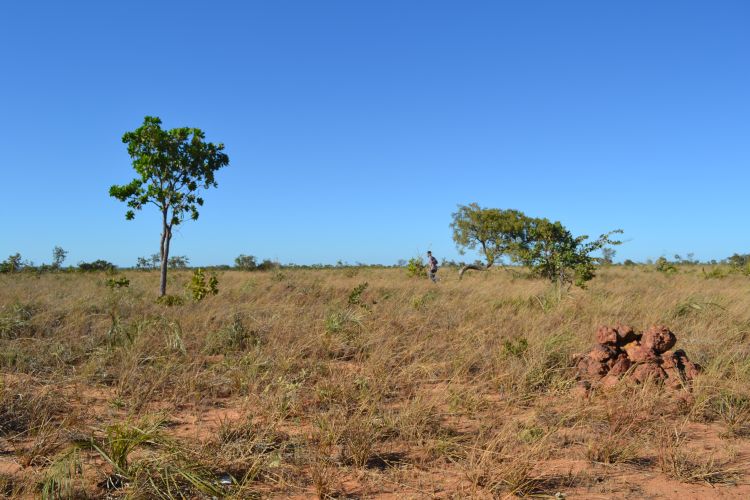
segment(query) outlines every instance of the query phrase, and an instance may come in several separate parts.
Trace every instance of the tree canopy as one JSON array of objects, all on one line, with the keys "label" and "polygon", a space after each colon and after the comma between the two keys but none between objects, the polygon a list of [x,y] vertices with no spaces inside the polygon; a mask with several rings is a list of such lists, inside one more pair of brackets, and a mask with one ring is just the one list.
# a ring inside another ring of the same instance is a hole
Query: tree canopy
[{"label": "tree canopy", "polygon": [[124,134],[122,140],[126,145],[137,177],[127,184],[111,186],[109,192],[112,197],[127,203],[126,219],[133,220],[136,212],[148,204],[156,205],[162,216],[162,229],[160,252],[162,274],[160,291],[162,296],[166,294],[166,274],[171,236],[173,227],[183,222],[188,215],[191,220],[197,220],[199,216],[198,208],[205,203],[198,190],[217,186],[214,172],[229,164],[229,158],[223,151],[225,145],[205,142],[205,134],[201,129],[185,127],[163,130],[159,117],[146,116],[141,126],[135,130]]},{"label": "tree canopy", "polygon": [[510,209],[482,208],[475,203],[467,205],[460,205],[452,220],[453,238],[460,252],[478,249],[486,260],[486,266],[466,265],[459,272],[460,277],[468,269],[486,270],[505,255],[512,261],[528,266],[533,273],[559,284],[575,284],[582,287],[594,276],[597,259],[590,254],[609,245],[619,245],[619,241],[612,240],[611,235],[623,232],[619,229],[605,234],[592,241],[585,235],[576,237],[558,221],[552,222],[545,218],[528,217],[521,211]]}]

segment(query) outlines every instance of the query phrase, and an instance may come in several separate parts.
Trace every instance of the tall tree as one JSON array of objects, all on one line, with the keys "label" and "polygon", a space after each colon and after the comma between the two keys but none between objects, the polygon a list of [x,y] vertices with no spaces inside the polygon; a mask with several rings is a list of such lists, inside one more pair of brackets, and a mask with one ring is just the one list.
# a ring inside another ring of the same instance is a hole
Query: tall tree
[{"label": "tall tree", "polygon": [[68,252],[58,245],[53,248],[53,257],[52,268],[59,269],[62,265],[67,256]]},{"label": "tall tree", "polygon": [[110,186],[109,195],[127,204],[126,220],[133,220],[135,213],[149,203],[155,205],[161,214],[162,230],[160,244],[161,276],[160,285],[160,296],[165,296],[170,243],[174,226],[182,223],[186,217],[197,220],[199,216],[198,208],[204,204],[199,194],[200,189],[216,188],[215,172],[229,163],[229,158],[223,151],[225,145],[206,142],[204,133],[201,129],[184,127],[164,131],[161,127],[161,120],[157,117],[146,116],[142,125],[134,131],[125,133],[121,141],[126,144],[133,166],[138,176],[127,184]]},{"label": "tall tree", "polygon": [[485,258],[485,264],[481,265],[471,264],[463,266],[459,271],[459,279],[468,269],[481,270],[486,270],[492,267],[494,263],[506,255],[511,255],[515,254],[526,238],[526,224],[527,218],[522,212],[511,209],[482,208],[476,202],[468,205],[459,205],[457,212],[452,214],[453,239],[457,246],[460,253],[464,254],[467,249],[473,250],[478,249]]}]

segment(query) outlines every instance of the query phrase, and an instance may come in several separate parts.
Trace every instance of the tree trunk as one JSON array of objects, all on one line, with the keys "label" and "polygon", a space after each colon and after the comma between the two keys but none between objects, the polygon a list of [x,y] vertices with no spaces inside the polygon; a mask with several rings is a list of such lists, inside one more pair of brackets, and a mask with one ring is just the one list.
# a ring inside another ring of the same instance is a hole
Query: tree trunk
[{"label": "tree trunk", "polygon": [[474,264],[470,264],[462,267],[459,271],[459,280],[461,280],[463,276],[463,275],[466,271],[472,269],[470,270],[486,271],[491,268],[491,264],[486,266],[482,266]]},{"label": "tree trunk", "polygon": [[171,228],[169,224],[167,224],[167,210],[163,210],[163,231],[161,239],[161,245],[160,249],[161,263],[160,294],[161,298],[166,295],[167,276],[167,267],[169,252],[169,247],[171,236]]}]

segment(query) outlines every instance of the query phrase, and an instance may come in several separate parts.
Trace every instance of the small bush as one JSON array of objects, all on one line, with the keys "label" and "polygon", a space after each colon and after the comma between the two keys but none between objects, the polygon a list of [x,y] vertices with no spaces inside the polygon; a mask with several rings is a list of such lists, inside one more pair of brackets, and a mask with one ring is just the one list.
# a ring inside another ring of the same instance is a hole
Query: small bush
[{"label": "small bush", "polygon": [[353,289],[350,293],[348,299],[348,304],[361,306],[365,308],[369,307],[362,301],[362,293],[366,290],[368,286],[368,282],[362,282]]},{"label": "small bush", "polygon": [[184,301],[182,297],[175,295],[164,295],[156,299],[156,303],[170,307],[175,306],[180,306],[184,304]]},{"label": "small bush", "polygon": [[418,257],[414,257],[409,260],[407,264],[407,273],[410,277],[423,278],[427,277],[427,272],[425,268],[425,264],[423,263],[422,259]]},{"label": "small bush", "polygon": [[197,301],[201,301],[209,295],[218,295],[218,279],[213,273],[206,283],[205,274],[201,268],[197,268],[194,272],[188,287],[194,300]]},{"label": "small bush", "polygon": [[107,279],[105,283],[108,288],[112,289],[127,288],[130,284],[130,280],[124,276],[114,277]]}]

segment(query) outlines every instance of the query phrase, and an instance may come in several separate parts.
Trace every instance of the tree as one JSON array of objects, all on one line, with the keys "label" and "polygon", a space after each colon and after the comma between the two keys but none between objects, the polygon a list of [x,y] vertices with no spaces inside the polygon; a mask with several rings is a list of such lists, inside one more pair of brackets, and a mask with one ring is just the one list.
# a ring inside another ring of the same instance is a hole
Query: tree
[{"label": "tree", "polygon": [[235,267],[241,270],[249,271],[257,269],[257,263],[255,257],[251,255],[240,254],[235,260]]},{"label": "tree", "polygon": [[24,266],[20,252],[15,254],[11,255],[4,261],[0,265],[0,273],[11,273],[20,271]]},{"label": "tree", "polygon": [[199,195],[199,190],[217,186],[214,172],[229,164],[229,158],[223,151],[225,145],[206,142],[204,133],[201,129],[184,127],[164,131],[161,127],[161,120],[157,117],[145,116],[142,126],[123,135],[122,141],[126,144],[133,166],[138,176],[128,184],[110,186],[109,195],[127,204],[126,220],[133,220],[135,213],[149,203],[155,205],[161,214],[162,229],[159,254],[161,266],[160,297],[166,294],[168,259],[173,227],[182,223],[187,216],[196,221],[199,216],[198,207],[202,206],[204,201]]},{"label": "tree", "polygon": [[52,267],[55,269],[59,269],[62,265],[67,256],[68,252],[59,246],[55,246],[53,249],[53,258]]},{"label": "tree", "polygon": [[450,225],[453,230],[453,239],[460,253],[464,254],[467,249],[473,250],[479,248],[486,261],[483,265],[470,264],[462,267],[459,272],[459,279],[467,269],[486,270],[492,267],[494,263],[506,255],[514,255],[526,239],[526,222],[528,218],[520,211],[510,209],[506,210],[491,208],[483,208],[474,202],[468,205],[458,205],[458,211],[452,214],[453,221]]},{"label": "tree", "polygon": [[585,289],[585,283],[595,276],[595,265],[596,259],[590,254],[609,245],[618,245],[622,242],[611,239],[612,235],[622,233],[619,229],[602,235],[595,240],[589,242],[586,235],[576,237],[558,221],[552,222],[544,218],[535,218],[526,220],[526,240],[519,248],[515,257],[520,262],[527,266],[536,274],[547,279],[560,286],[574,284]]},{"label": "tree", "polygon": [[601,251],[602,255],[601,261],[603,264],[612,265],[613,261],[616,251],[612,248],[608,247],[604,247]]},{"label": "tree", "polygon": [[169,257],[168,264],[169,269],[187,269],[189,262],[189,258],[186,256],[173,256]]},{"label": "tree", "polygon": [[79,270],[84,272],[107,271],[113,271],[118,267],[112,263],[101,259],[90,262],[79,262],[78,266]]}]

